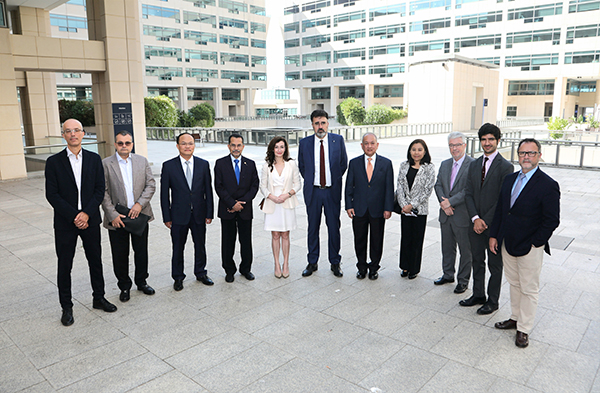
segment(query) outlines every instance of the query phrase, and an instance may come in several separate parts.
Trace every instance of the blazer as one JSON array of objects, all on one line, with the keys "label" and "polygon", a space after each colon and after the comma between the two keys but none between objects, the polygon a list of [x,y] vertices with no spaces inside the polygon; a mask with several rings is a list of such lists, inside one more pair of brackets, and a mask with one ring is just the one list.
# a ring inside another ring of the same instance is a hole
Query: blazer
[{"label": "blazer", "polygon": [[213,198],[210,169],[207,161],[197,157],[193,156],[194,162],[192,189],[188,186],[179,156],[174,158],[163,163],[161,174],[161,188],[160,193],[161,207],[163,222],[171,222],[176,225],[187,225],[193,215],[196,222],[201,223],[208,219],[213,219]]},{"label": "blazer", "polygon": [[454,159],[452,158],[445,160],[441,163],[436,182],[434,187],[437,198],[441,204],[443,197],[447,198],[454,209],[454,214],[451,216],[446,215],[442,208],[439,209],[439,222],[444,223],[451,219],[458,227],[468,227],[471,222],[466,208],[465,199],[468,169],[473,158],[465,154],[463,162],[456,176],[452,189],[450,189],[450,183]]},{"label": "blazer", "polygon": [[[281,204],[284,209],[294,209],[299,203],[296,195],[299,191],[301,186],[298,166],[297,165],[295,160],[291,159],[284,163],[285,165],[282,174],[284,180],[283,193],[287,193],[294,190],[295,194],[291,197],[287,199]],[[273,192],[273,173],[269,167],[267,162],[265,162],[262,167],[260,183],[260,190],[265,199],[262,211],[267,214],[271,214],[275,211],[276,203],[266,197]],[[273,166],[273,171],[277,170]]]},{"label": "blazer", "polygon": [[222,219],[231,219],[235,218],[235,214],[227,211],[233,207],[237,201],[242,201],[246,202],[243,209],[238,213],[240,218],[246,220],[251,220],[253,217],[253,210],[252,201],[258,192],[259,182],[256,166],[254,161],[243,156],[240,156],[240,180],[238,185],[235,174],[230,155],[221,158],[216,161],[214,170],[215,178],[214,184],[216,193],[219,197],[218,210],[218,217]]},{"label": "blazer", "polygon": [[481,182],[481,175],[483,163],[483,155],[471,162],[469,167],[465,197],[465,201],[470,221],[477,214],[490,227],[492,222],[498,198],[503,181],[506,176],[514,171],[514,166],[498,153],[490,166],[482,185]]},{"label": "blazer", "polygon": [[560,191],[558,183],[538,168],[519,195],[512,207],[510,207],[511,191],[519,172],[507,175],[503,183],[490,230],[490,237],[496,238],[500,247],[503,241],[507,252],[511,255],[517,257],[525,255],[530,252],[532,245],[536,247],[544,246],[546,253],[551,254],[548,241],[559,224],[560,198]]},{"label": "blazer", "polygon": [[82,209],[78,210],[78,191],[73,172],[67,153],[67,147],[60,152],[49,157],[46,162],[45,171],[45,178],[46,198],[54,210],[54,229],[59,230],[72,230],[77,228],[74,223],[75,218],[81,210],[89,216],[88,225],[98,225],[102,222],[99,208],[104,196],[105,183],[101,157],[95,153],[82,148],[81,198]]},{"label": "blazer", "polygon": [[[341,200],[342,182],[342,177],[347,169],[348,161],[343,137],[337,134],[327,133],[328,142],[329,158],[332,185],[331,190],[334,196],[337,200]],[[314,134],[302,139],[299,144],[298,161],[299,170],[304,180],[304,188],[303,192],[305,204],[310,205],[314,188],[314,177],[315,173],[314,160],[315,162],[314,151],[315,136]]]},{"label": "blazer", "polygon": [[397,183],[396,196],[398,202],[401,207],[411,204],[414,208],[418,210],[418,215],[428,215],[428,202],[432,192],[435,181],[435,167],[433,163],[426,164],[422,164],[416,175],[412,188],[409,191],[408,183],[406,177],[410,165],[408,161],[404,161],[400,165]]},{"label": "blazer", "polygon": [[368,181],[365,165],[365,155],[363,154],[351,160],[349,164],[348,174],[346,179],[345,192],[345,210],[354,209],[356,216],[361,217],[365,215],[368,209],[369,215],[374,218],[383,217],[384,211],[393,212],[394,198],[393,169],[392,162],[388,159],[378,154],[376,158],[371,181]]},{"label": "blazer", "polygon": [[[117,230],[110,223],[120,215],[115,209],[115,205],[120,204],[127,207],[127,197],[121,170],[116,154],[106,158],[102,161],[104,172],[106,188],[102,205],[104,216],[103,226],[110,230]],[[150,221],[154,219],[152,208],[150,202],[156,190],[156,183],[149,164],[145,157],[131,153],[129,157],[131,161],[132,167],[133,194],[135,203],[139,203],[142,207],[141,213],[150,216]]]}]

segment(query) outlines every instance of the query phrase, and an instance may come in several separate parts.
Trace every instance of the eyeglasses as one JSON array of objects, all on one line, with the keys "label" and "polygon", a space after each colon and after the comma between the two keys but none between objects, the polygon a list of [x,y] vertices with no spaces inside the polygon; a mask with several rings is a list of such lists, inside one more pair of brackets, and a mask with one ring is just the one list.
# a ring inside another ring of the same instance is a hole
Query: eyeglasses
[{"label": "eyeglasses", "polygon": [[526,157],[524,156],[531,157],[535,157],[535,156],[540,153],[536,151],[519,151],[518,154],[519,157]]},{"label": "eyeglasses", "polygon": [[457,148],[462,146],[466,143],[462,143],[458,144],[450,144],[448,145],[450,149],[451,148]]},{"label": "eyeglasses", "polygon": [[130,146],[134,143],[130,141],[122,142],[124,141],[120,141],[115,143],[119,146]]},{"label": "eyeglasses", "polygon": [[178,144],[181,146],[193,146],[196,144],[193,142],[182,142]]},{"label": "eyeglasses", "polygon": [[72,134],[79,133],[85,131],[82,129],[77,128],[75,129],[65,129],[62,131],[64,135],[65,134]]}]

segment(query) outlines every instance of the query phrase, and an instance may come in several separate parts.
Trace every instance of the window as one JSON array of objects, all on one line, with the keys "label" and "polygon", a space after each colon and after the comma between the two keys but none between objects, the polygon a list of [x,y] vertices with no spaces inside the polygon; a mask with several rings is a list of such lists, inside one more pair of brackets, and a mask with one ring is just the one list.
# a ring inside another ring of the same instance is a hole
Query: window
[{"label": "window", "polygon": [[265,65],[267,64],[267,60],[266,56],[257,56],[253,55],[252,57],[251,55],[251,62],[252,66],[259,65]]},{"label": "window", "polygon": [[302,55],[302,65],[304,66],[308,63],[312,62],[325,61],[328,63],[332,62],[331,61],[331,53],[332,52],[328,51],[327,52],[323,52],[313,53]]},{"label": "window", "polygon": [[284,25],[284,32],[292,32],[299,33],[299,22],[294,22],[292,23],[288,23]]},{"label": "window", "polygon": [[251,47],[258,48],[266,49],[266,40],[252,39],[251,40]]},{"label": "window", "polygon": [[462,8],[462,4],[470,3],[475,2],[482,1],[484,0],[456,0],[456,4],[455,8],[458,9]]},{"label": "window", "polygon": [[244,37],[230,36],[221,34],[219,42],[223,44],[229,44],[229,47],[235,49],[239,49],[240,46],[248,46],[248,39]]},{"label": "window", "polygon": [[205,60],[212,61],[216,65],[218,61],[217,52],[215,51],[207,51],[197,50],[185,49],[185,56],[186,62],[190,62],[190,60]]},{"label": "window", "polygon": [[314,48],[316,47],[320,47],[322,43],[330,42],[331,38],[330,35],[318,35],[314,36],[304,37],[302,40],[302,45],[305,46],[309,45]]},{"label": "window", "polygon": [[193,3],[194,6],[197,7],[202,8],[206,8],[206,6],[214,6],[216,5],[215,0],[184,0]]},{"label": "window", "polygon": [[351,43],[355,41],[357,39],[363,38],[366,36],[365,29],[362,29],[358,30],[348,31],[336,33],[334,35],[334,41],[344,41],[344,43]]},{"label": "window", "polygon": [[177,58],[180,62],[182,59],[182,50],[179,48],[155,47],[156,46],[144,46],[145,55],[146,59],[150,59],[150,57],[166,57]]},{"label": "window", "polygon": [[143,35],[156,36],[157,40],[166,41],[170,41],[170,39],[181,38],[181,30],[177,29],[155,26],[143,25]]},{"label": "window", "polygon": [[491,63],[496,65],[500,65],[500,57],[486,57],[484,58],[478,58],[475,60]]},{"label": "window", "polygon": [[396,4],[375,8],[369,9],[369,20],[373,22],[374,18],[389,15],[399,14],[398,16],[404,17],[406,12],[406,4]]},{"label": "window", "polygon": [[178,102],[179,100],[179,89],[177,88],[170,88],[158,87],[156,88],[152,87],[148,87],[147,92],[148,96],[154,97],[163,95],[168,97],[172,99],[173,101]]},{"label": "window", "polygon": [[146,76],[156,76],[160,80],[172,80],[173,77],[183,77],[182,67],[170,67],[150,66],[146,66]]},{"label": "window", "polygon": [[252,75],[252,80],[257,81],[266,81],[267,79],[266,73],[253,72]]},{"label": "window", "polygon": [[290,92],[289,90],[271,89],[265,89],[260,91],[261,93],[261,100],[289,100],[290,98]]},{"label": "window", "polygon": [[245,3],[228,0],[219,0],[219,7],[222,8],[228,9],[229,13],[235,14],[239,14],[241,12],[248,12],[248,8],[246,4]]},{"label": "window", "polygon": [[5,3],[4,1],[0,1],[0,27],[8,27],[6,14]]},{"label": "window", "polygon": [[294,38],[296,39],[289,39],[284,41],[284,47],[287,48],[299,47],[300,46],[300,42],[299,38]]},{"label": "window", "polygon": [[583,93],[595,93],[597,84],[596,82],[580,82],[579,84],[580,92]]},{"label": "window", "polygon": [[285,7],[284,10],[284,15],[287,15],[299,13],[299,6],[297,5],[291,5],[293,6]]},{"label": "window", "polygon": [[568,44],[572,44],[575,38],[580,38],[595,37],[600,36],[600,24],[595,25],[590,25],[582,26],[568,27],[567,31],[566,42]]},{"label": "window", "polygon": [[447,10],[449,10],[451,5],[451,0],[415,0],[410,2],[410,15],[414,15],[416,11],[420,10],[436,8],[443,7]]},{"label": "window", "polygon": [[596,63],[600,62],[600,49],[595,51],[568,52],[565,53],[565,64],[571,64],[592,63]]},{"label": "window", "polygon": [[404,23],[398,24],[383,26],[374,27],[369,29],[369,37],[378,37],[381,39],[392,38],[394,34],[401,33],[405,33],[405,25]]},{"label": "window", "polygon": [[284,60],[284,64],[293,64],[297,66],[299,66],[300,62],[300,55],[292,55],[290,56],[285,56]]},{"label": "window", "polygon": [[217,41],[217,34],[198,31],[184,30],[184,38],[190,40],[195,40],[196,44],[205,45],[209,42],[216,43]]},{"label": "window", "polygon": [[64,73],[62,74],[63,78],[68,79],[81,79],[82,75],[81,73]]},{"label": "window", "polygon": [[338,14],[334,16],[334,22],[333,24],[335,28],[340,23],[355,21],[360,21],[364,23],[366,20],[366,12],[364,11],[357,11],[357,12]]},{"label": "window", "polygon": [[409,45],[409,56],[413,56],[415,52],[426,51],[443,50],[444,53],[450,53],[450,43],[448,38],[444,40],[427,41],[419,42],[411,42]]},{"label": "window", "polygon": [[507,110],[506,115],[508,117],[516,117],[517,115],[517,107],[515,106],[507,106]]},{"label": "window", "polygon": [[558,53],[551,54],[538,54],[515,56],[506,56],[505,61],[505,67],[521,67],[521,71],[534,70],[539,70],[541,65],[553,65],[558,64]]},{"label": "window", "polygon": [[229,101],[240,101],[241,99],[241,90],[239,89],[222,89],[222,100]]},{"label": "window", "polygon": [[360,75],[365,75],[365,68],[364,66],[362,67],[347,67],[335,68],[334,71],[334,76],[337,77],[343,77],[344,80],[350,80],[355,79],[355,76]]},{"label": "window", "polygon": [[263,7],[258,6],[250,4],[250,13],[257,15],[266,16],[266,9]]},{"label": "window", "polygon": [[178,9],[174,9],[150,5],[142,4],[142,18],[147,19],[151,16],[155,16],[165,18],[169,18],[174,19],[178,24],[180,21],[180,14]]},{"label": "window", "polygon": [[213,101],[214,97],[213,89],[193,88],[188,88],[187,91],[187,97],[188,101]]},{"label": "window", "polygon": [[379,74],[381,78],[382,77],[390,77],[396,73],[405,73],[405,64],[388,64],[384,65],[379,65],[369,66],[369,75],[375,75]]},{"label": "window", "polygon": [[373,90],[374,94],[374,98],[388,98],[403,97],[403,85],[375,85]]},{"label": "window", "polygon": [[235,19],[220,17],[219,20],[219,27],[220,29],[224,29],[224,27],[229,27],[241,29],[245,31],[246,32],[248,32],[248,22],[246,21]]},{"label": "window", "polygon": [[365,52],[366,52],[364,48],[359,48],[355,49],[351,49],[342,51],[334,51],[334,63],[337,63],[339,59],[354,58],[360,58],[360,60],[365,60]]},{"label": "window", "polygon": [[50,14],[50,21],[52,26],[58,26],[59,31],[74,32],[78,32],[78,29],[87,29],[87,19],[79,17],[62,15],[54,14]]},{"label": "window", "polygon": [[241,80],[249,80],[250,74],[249,76],[249,72],[244,71],[240,71],[222,70],[221,73],[221,79],[229,79],[233,82],[238,82]]},{"label": "window", "polygon": [[331,97],[331,89],[328,87],[324,88],[312,88],[311,91],[311,100],[330,99]]},{"label": "window", "polygon": [[319,69],[317,70],[313,70],[303,71],[303,74],[302,78],[305,79],[311,79],[311,82],[316,82],[321,81],[323,77],[327,78],[331,77],[331,70],[329,69]]},{"label": "window", "polygon": [[507,33],[506,42],[506,48],[512,48],[513,44],[534,42],[547,41],[552,41],[554,45],[560,45],[560,28],[556,28],[554,29],[550,29],[534,31],[517,32],[513,33]]},{"label": "window", "polygon": [[513,9],[509,9],[507,15],[507,20],[512,20],[523,19],[524,23],[541,22],[544,20],[544,16],[549,16],[558,15],[562,14],[562,3],[557,3],[555,4],[550,4],[520,8]]},{"label": "window", "polygon": [[218,78],[218,71],[215,69],[188,68],[187,68],[186,71],[186,77],[190,78],[194,78],[194,77],[199,81],[208,81],[208,78]]},{"label": "window", "polygon": [[569,13],[582,12],[591,11],[600,9],[600,1],[596,0],[573,0],[569,2]]},{"label": "window", "polygon": [[364,86],[340,86],[339,89],[339,99],[345,99],[349,97],[360,98],[364,98],[365,96],[365,91]]},{"label": "window", "polygon": [[287,81],[300,80],[300,72],[298,71],[294,72],[289,72],[285,73],[285,80]]},{"label": "window", "polygon": [[492,12],[488,12],[477,14],[461,16],[457,16],[455,20],[455,24],[458,28],[458,26],[469,26],[470,29],[483,28],[487,27],[487,24],[502,21],[502,11],[494,11]]},{"label": "window", "polygon": [[221,52],[220,56],[221,60],[221,64],[223,64],[227,62],[233,62],[242,63],[246,65],[247,67],[249,64],[249,56],[244,54],[227,53]]},{"label": "window", "polygon": [[266,24],[262,23],[255,22],[251,22],[251,33],[260,32],[266,32]]},{"label": "window", "polygon": [[[534,80],[532,81],[509,81],[508,90],[508,95],[512,96],[545,95],[554,95],[554,80]],[[516,107],[515,110],[516,113]]]},{"label": "window", "polygon": [[330,26],[330,17],[324,17],[322,18],[313,19],[307,20],[303,20],[302,23],[302,32],[306,32],[306,29],[321,26],[326,26],[328,29]]},{"label": "window", "polygon": [[440,18],[442,19],[427,20],[415,22],[410,22],[409,31],[420,31],[424,34],[430,34],[434,33],[439,29],[445,28],[449,28],[451,24],[451,18]]},{"label": "window", "polygon": [[494,49],[501,49],[501,34],[495,35],[489,35],[473,37],[468,37],[456,38],[454,41],[454,52],[460,52],[460,49],[463,48],[485,46],[494,46]]},{"label": "window", "polygon": [[400,54],[400,58],[405,56],[405,44],[391,44],[393,45],[371,47],[369,50],[369,59],[373,59],[374,56],[390,54]]},{"label": "window", "polygon": [[71,101],[80,100],[91,100],[93,99],[92,95],[92,91],[91,87],[71,87],[57,86],[57,96],[58,100],[63,99]]},{"label": "window", "polygon": [[256,116],[260,117],[281,116],[293,116],[297,115],[297,108],[256,108]]},{"label": "window", "polygon": [[309,12],[313,13],[316,12],[320,12],[322,8],[329,7],[330,5],[330,1],[328,0],[316,0],[318,1],[313,1],[302,5],[302,11],[305,12]]},{"label": "window", "polygon": [[216,17],[212,15],[203,14],[195,12],[183,11],[183,18],[184,24],[189,24],[189,22],[197,22],[211,25],[214,28],[216,28]]},{"label": "window", "polygon": [[334,0],[334,5],[343,5],[344,7],[349,6],[353,6],[357,0]]}]

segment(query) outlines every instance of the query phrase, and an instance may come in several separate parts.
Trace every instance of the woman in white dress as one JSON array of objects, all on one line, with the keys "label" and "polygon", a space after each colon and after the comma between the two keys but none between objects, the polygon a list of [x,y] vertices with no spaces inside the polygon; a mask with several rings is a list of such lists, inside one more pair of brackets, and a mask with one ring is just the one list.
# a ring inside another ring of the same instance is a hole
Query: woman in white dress
[{"label": "woman in white dress", "polygon": [[[298,167],[295,161],[289,157],[289,147],[285,138],[278,136],[271,140],[268,146],[266,158],[262,170],[260,189],[265,198],[262,209],[265,214],[264,229],[272,232],[272,248],[275,262],[274,275],[278,278],[289,278],[289,256],[290,246],[289,231],[296,228],[296,221],[295,208],[298,204],[296,193],[301,187]],[[279,261],[280,251],[282,251],[284,260],[282,268]]]}]

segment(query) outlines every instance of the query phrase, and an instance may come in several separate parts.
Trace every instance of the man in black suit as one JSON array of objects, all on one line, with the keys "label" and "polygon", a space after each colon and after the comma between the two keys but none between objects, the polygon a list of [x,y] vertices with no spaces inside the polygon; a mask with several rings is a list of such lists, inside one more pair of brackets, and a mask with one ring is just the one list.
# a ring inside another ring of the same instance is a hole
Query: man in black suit
[{"label": "man in black suit", "polygon": [[206,232],[206,225],[212,223],[213,213],[213,197],[209,165],[207,161],[194,156],[195,142],[190,133],[182,133],[177,138],[177,145],[180,155],[163,163],[161,175],[161,208],[164,224],[170,229],[173,247],[172,264],[172,277],[174,281],[174,290],[179,291],[183,289],[184,271],[184,249],[188,233],[191,230],[195,251],[195,260],[194,273],[198,281],[206,285],[214,285],[213,281],[208,277],[206,267],[206,250],[205,246]]},{"label": "man in black suit", "polygon": [[[348,216],[352,219],[352,224],[357,262],[357,279],[364,279],[368,273],[369,280],[377,280],[383,248],[385,221],[391,217],[394,197],[393,168],[390,160],[376,153],[379,144],[375,134],[367,133],[363,136],[361,146],[365,154],[350,160],[345,189],[345,205]],[[371,262],[367,264],[367,241],[369,228],[371,232],[370,239],[370,256]]]},{"label": "man in black suit", "polygon": [[81,143],[84,133],[81,123],[73,118],[63,122],[62,135],[68,144],[66,149],[48,158],[45,169],[46,185],[46,198],[54,210],[55,247],[58,260],[58,274],[57,281],[62,312],[61,322],[65,327],[74,324],[71,285],[71,272],[78,237],[81,237],[90,272],[91,282],[93,290],[93,308],[111,312],[117,311],[116,307],[105,299],[104,282],[101,257],[101,241],[100,228],[101,218],[99,208],[104,196],[105,183],[101,158],[98,154],[82,149]]},{"label": "man in black suit", "polygon": [[[492,222],[502,182],[507,175],[513,172],[514,166],[500,155],[497,149],[501,136],[500,128],[487,122],[478,131],[479,140],[484,153],[481,157],[471,162],[469,167],[465,200],[469,216],[473,224],[472,229],[469,233],[472,255],[473,281],[473,292],[471,297],[460,301],[460,305],[466,307],[483,304],[476,312],[482,316],[497,311],[502,278],[502,257],[489,251],[489,226]],[[486,250],[487,252],[487,263],[490,274],[486,299],[485,284],[485,268]]]},{"label": "man in black suit", "polygon": [[239,268],[240,273],[248,280],[254,280],[254,276],[251,271],[252,259],[252,221],[253,215],[252,202],[258,191],[259,181],[254,160],[241,156],[245,145],[241,134],[231,134],[228,146],[230,154],[216,161],[214,170],[215,174],[215,191],[219,197],[218,216],[221,220],[222,246],[222,266],[226,274],[226,282],[230,283],[234,281],[234,275],[237,270],[233,259],[236,237],[239,232],[241,260]]},{"label": "man in black suit", "polygon": [[510,319],[494,324],[497,329],[517,329],[515,345],[524,349],[529,343],[528,336],[533,327],[538,300],[539,279],[543,262],[544,249],[550,255],[550,250],[548,242],[553,232],[559,225],[560,193],[559,184],[538,168],[542,153],[540,144],[536,139],[528,138],[520,141],[518,149],[519,162],[521,170],[505,178],[490,230],[489,249],[496,255],[500,246],[505,269],[505,275],[510,285],[511,313]]}]

